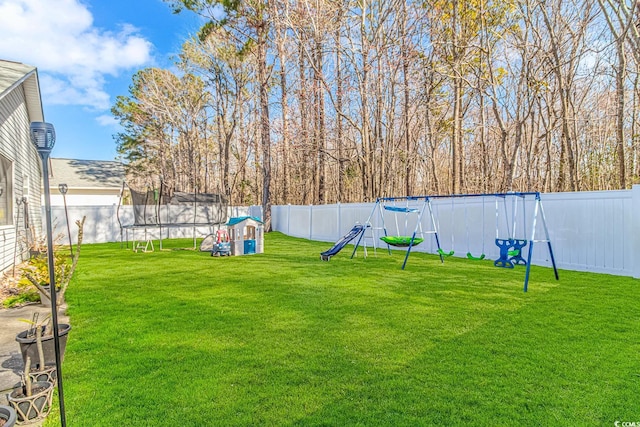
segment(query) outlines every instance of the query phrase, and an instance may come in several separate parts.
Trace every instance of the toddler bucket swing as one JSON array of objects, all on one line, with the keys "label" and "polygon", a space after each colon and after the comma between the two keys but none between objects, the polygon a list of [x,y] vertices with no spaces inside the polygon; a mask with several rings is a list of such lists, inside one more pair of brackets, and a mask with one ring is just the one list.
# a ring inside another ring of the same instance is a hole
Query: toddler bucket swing
[{"label": "toddler bucket swing", "polygon": [[[515,238],[518,232],[517,225],[517,221],[518,199],[514,198],[513,201],[513,215],[512,250],[508,252],[510,256],[510,261],[515,265],[526,265],[527,261],[522,257],[523,249],[528,243],[526,237],[521,239]],[[524,195],[518,195],[522,200],[522,232],[525,233],[526,221],[526,200]]]},{"label": "toddler bucket swing", "polygon": [[[512,205],[512,228],[509,224],[509,218],[506,199],[506,194],[496,196],[496,237],[495,242],[500,251],[500,257],[493,262],[496,267],[507,268],[514,268],[515,265],[525,265],[527,264],[522,255],[522,249],[527,243],[527,239],[514,239],[517,228],[517,200],[515,197],[523,197],[523,221],[526,221],[524,206],[524,196],[519,194],[513,194]],[[507,240],[499,237],[499,204],[498,199],[500,196],[503,200],[504,216],[508,236]]]}]

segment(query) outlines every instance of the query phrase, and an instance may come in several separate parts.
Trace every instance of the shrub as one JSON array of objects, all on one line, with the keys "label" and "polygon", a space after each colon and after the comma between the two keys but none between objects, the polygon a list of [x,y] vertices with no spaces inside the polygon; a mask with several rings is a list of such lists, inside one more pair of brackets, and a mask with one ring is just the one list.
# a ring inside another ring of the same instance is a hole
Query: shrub
[{"label": "shrub", "polygon": [[[42,237],[30,246],[31,258],[20,266],[15,266],[11,273],[4,274],[0,288],[0,302],[5,308],[21,306],[26,303],[40,301],[40,294],[49,295],[48,287],[50,282],[46,240]],[[85,218],[75,222],[78,227],[78,240],[72,258],[67,246],[58,244],[54,245],[54,274],[58,304],[62,301],[66,290],[75,270],[78,260],[82,243],[83,229]]]},{"label": "shrub", "polygon": [[[33,254],[23,269],[23,274],[24,278],[32,283],[36,283],[42,286],[50,286],[50,280],[48,266],[48,257],[46,251]],[[66,280],[71,267],[71,257],[66,246],[55,245],[54,248],[54,274],[57,291]]]},{"label": "shrub", "polygon": [[31,302],[36,302],[40,301],[40,295],[33,287],[29,287],[19,292],[18,294],[10,296],[3,301],[3,308],[9,308],[18,307]]},{"label": "shrub", "polygon": [[[64,298],[64,294],[69,284],[75,270],[80,254],[83,236],[83,228],[86,216],[80,221],[75,221],[78,228],[78,238],[75,251],[72,257],[66,254],[66,249],[59,245],[54,248],[54,278],[56,283],[57,303],[60,304]],[[41,249],[37,255],[32,257],[23,271],[26,278],[32,284],[43,294],[50,298],[50,292],[45,287],[50,285],[48,263],[48,258],[45,251],[44,257]]]}]

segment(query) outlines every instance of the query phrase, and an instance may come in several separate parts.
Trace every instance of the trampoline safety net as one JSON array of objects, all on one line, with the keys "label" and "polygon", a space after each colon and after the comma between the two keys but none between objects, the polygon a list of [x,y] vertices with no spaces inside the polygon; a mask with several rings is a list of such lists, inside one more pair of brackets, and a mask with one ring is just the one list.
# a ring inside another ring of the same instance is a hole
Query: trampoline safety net
[{"label": "trampoline safety net", "polygon": [[218,224],[226,222],[228,218],[227,209],[227,204],[222,195],[209,193],[197,193],[175,192],[169,197],[156,190],[141,192],[130,189],[133,206],[135,226],[153,225],[196,224]]}]

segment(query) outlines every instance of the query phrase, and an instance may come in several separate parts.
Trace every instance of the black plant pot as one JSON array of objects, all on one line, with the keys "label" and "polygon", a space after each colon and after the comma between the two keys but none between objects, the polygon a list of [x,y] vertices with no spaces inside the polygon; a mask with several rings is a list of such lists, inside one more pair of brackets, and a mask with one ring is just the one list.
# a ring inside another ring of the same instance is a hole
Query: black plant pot
[{"label": "black plant pot", "polygon": [[16,422],[16,412],[12,407],[0,405],[0,420],[5,420],[5,422],[4,427],[14,427],[14,426]]},{"label": "black plant pot", "polygon": [[[16,336],[16,340],[20,345],[24,365],[26,366],[26,360],[28,355],[31,360],[31,370],[38,370],[40,361],[37,348],[36,337],[27,337],[29,331],[23,331]],[[55,365],[55,357],[54,338],[52,334],[51,336],[44,336],[41,339],[45,361],[45,365],[51,366]],[[61,355],[61,363],[64,358],[68,333],[72,327],[68,324],[59,324],[58,330],[59,330],[60,351]],[[43,335],[45,334],[45,327],[43,327]]]}]

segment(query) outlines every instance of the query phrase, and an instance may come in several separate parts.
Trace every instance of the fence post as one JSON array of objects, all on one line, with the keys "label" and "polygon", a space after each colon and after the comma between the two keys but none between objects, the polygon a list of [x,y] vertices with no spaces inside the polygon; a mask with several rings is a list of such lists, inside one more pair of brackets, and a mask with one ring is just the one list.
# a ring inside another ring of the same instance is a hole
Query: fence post
[{"label": "fence post", "polygon": [[117,206],[116,204],[112,204],[111,209],[111,223],[109,241],[118,241],[119,237],[119,231],[117,228]]},{"label": "fence post", "polygon": [[313,205],[309,205],[309,239],[312,240],[313,240]]},{"label": "fence post", "polygon": [[634,278],[640,278],[640,185],[632,185],[632,207],[631,211],[632,223],[631,233],[632,243],[631,245],[632,249],[632,258],[633,271],[632,273]]},{"label": "fence post", "polygon": [[337,230],[335,239],[333,239],[337,241],[340,238],[342,234],[341,217],[341,204],[339,201],[337,204]]}]

